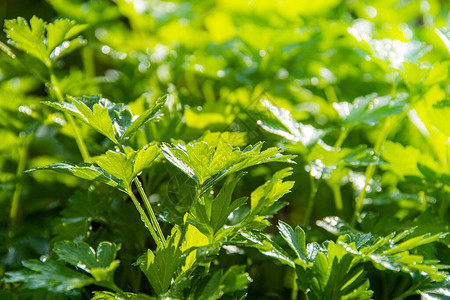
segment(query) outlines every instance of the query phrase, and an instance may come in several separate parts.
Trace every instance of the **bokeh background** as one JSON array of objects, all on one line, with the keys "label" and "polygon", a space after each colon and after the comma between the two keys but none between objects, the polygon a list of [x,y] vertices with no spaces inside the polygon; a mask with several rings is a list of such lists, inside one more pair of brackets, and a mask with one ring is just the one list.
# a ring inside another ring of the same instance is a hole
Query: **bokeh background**
[{"label": "bokeh background", "polygon": [[[88,44],[59,62],[57,71],[64,93],[75,96],[99,94],[113,101],[127,103],[137,115],[163,94],[170,94],[164,119],[155,125],[148,125],[132,143],[139,147],[153,141],[167,142],[196,140],[209,131],[246,132],[245,140],[236,141],[235,147],[262,141],[268,146],[280,146],[297,155],[294,175],[290,179],[296,182],[292,192],[283,198],[286,205],[276,217],[294,225],[302,224],[311,240],[320,241],[334,236],[314,225],[316,220],[336,215],[347,221],[351,220],[364,167],[356,167],[339,177],[339,181],[325,180],[319,182],[315,202],[305,223],[311,191],[311,164],[303,143],[295,143],[264,130],[257,121],[277,122],[261,104],[260,99],[267,99],[273,104],[289,110],[295,120],[325,131],[324,142],[333,146],[339,136],[341,121],[333,103],[349,101],[368,94],[389,95],[397,92],[422,93],[409,87],[414,80],[407,81],[400,71],[403,61],[440,67],[443,71],[428,98],[448,99],[448,48],[434,30],[449,27],[449,2],[433,0],[376,1],[336,0],[325,1],[219,0],[213,1],[79,0],[2,0],[0,4],[0,22],[20,16],[28,20],[35,15],[49,22],[58,17],[65,17],[90,26],[83,34]],[[82,162],[69,128],[65,126],[61,115],[39,103],[52,97],[48,87],[37,75],[46,72],[31,62],[24,65],[13,62],[5,53],[0,53],[0,265],[0,274],[20,268],[21,260],[46,256],[52,243],[59,240],[74,239],[95,242],[104,239],[115,240],[129,246],[126,253],[137,254],[149,244],[133,244],[146,234],[129,202],[124,204],[120,195],[110,194],[108,202],[95,199],[108,192],[106,187],[91,193],[91,186],[68,176],[50,173],[21,174],[26,169],[59,161]],[[386,167],[378,170],[374,177],[373,189],[383,191],[367,205],[366,220],[358,225],[360,230],[383,234],[413,224],[419,210],[417,198],[389,196],[403,176]],[[291,275],[283,267],[255,254],[249,271],[254,281],[249,295],[284,300],[289,294]],[[414,122],[406,117],[392,129],[389,139],[417,148],[418,152],[430,154],[438,171],[449,172],[444,135],[425,137]],[[180,192],[178,184],[186,179],[166,163],[160,162],[156,168],[142,175],[146,189],[160,205],[176,205]],[[252,169],[239,186],[236,195],[247,195],[285,165],[273,164]],[[362,124],[353,128],[343,144],[347,149],[363,145],[373,147],[381,127]],[[371,288],[384,292],[374,294],[377,299],[388,299],[396,293],[397,285],[409,280],[387,272],[384,278],[371,277]],[[103,153],[111,143],[84,126],[83,131],[93,156]],[[132,269],[123,271],[122,284],[133,286],[137,275]],[[443,207],[425,211],[438,223],[429,225],[446,229],[447,219],[434,217],[434,213]],[[245,263],[246,256],[231,253],[224,264]],[[161,219],[167,217],[166,232],[178,216],[166,216],[164,208],[160,208]],[[384,42],[362,44],[358,37],[365,36]],[[431,249],[434,253],[442,251],[441,259],[448,262],[448,253],[441,249]],[[124,226],[134,232],[130,237],[123,233]],[[337,193],[341,199],[343,208],[336,207]],[[120,260],[131,263],[135,258],[131,255]],[[19,202],[16,212],[11,213],[11,204]],[[0,41],[6,42],[6,34],[0,34]],[[421,75],[415,68],[411,73]],[[405,157],[403,166],[410,162]]]}]

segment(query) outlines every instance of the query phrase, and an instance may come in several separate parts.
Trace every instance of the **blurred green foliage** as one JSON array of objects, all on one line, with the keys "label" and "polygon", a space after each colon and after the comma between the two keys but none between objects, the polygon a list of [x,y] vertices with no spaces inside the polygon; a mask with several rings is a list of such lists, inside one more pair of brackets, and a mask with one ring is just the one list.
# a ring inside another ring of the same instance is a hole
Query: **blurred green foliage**
[{"label": "blurred green foliage", "polygon": [[[0,299],[126,299],[147,299],[158,294],[194,299],[235,299],[246,296],[251,299],[402,299],[419,295],[444,299],[450,295],[448,268],[450,262],[449,239],[450,169],[450,59],[450,4],[446,1],[429,0],[327,1],[212,0],[198,1],[118,0],[8,0],[0,2],[0,17],[6,33],[0,36],[0,211]],[[138,193],[133,179],[139,178],[168,241],[151,240],[129,196]],[[119,193],[106,185],[80,180],[68,174],[45,171],[23,173],[28,169],[47,166],[90,179],[97,179],[129,194]],[[138,168],[138,155],[151,168]],[[167,271],[160,281],[154,275],[163,269]],[[285,170],[287,159],[293,159],[292,170]],[[244,177],[236,172],[251,166]],[[83,162],[96,162],[95,166],[78,165]],[[123,154],[107,151],[120,147]],[[116,166],[123,163],[124,168],[117,172]]]}]

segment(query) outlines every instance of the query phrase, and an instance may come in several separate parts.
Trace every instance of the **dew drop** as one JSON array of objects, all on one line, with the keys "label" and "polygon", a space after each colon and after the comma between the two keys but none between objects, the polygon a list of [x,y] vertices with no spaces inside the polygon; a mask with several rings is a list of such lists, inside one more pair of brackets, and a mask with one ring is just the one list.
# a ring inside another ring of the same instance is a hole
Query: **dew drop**
[{"label": "dew drop", "polygon": [[101,48],[102,53],[107,54],[109,54],[111,50],[111,48],[109,46],[105,45]]},{"label": "dew drop", "polygon": [[195,63],[194,68],[195,70],[202,73],[204,72],[204,67],[202,65],[196,64]]},{"label": "dew drop", "polygon": [[221,78],[225,76],[225,71],[223,70],[218,70],[217,72],[217,76]]}]

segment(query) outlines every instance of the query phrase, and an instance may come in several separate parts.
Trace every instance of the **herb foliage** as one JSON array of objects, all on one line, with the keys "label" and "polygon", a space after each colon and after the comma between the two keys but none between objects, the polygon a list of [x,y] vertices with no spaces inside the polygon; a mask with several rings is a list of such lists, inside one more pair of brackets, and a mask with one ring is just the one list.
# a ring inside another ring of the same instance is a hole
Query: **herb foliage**
[{"label": "herb foliage", "polygon": [[398,2],[306,1],[105,1],[48,0],[52,15],[45,22],[36,10],[28,18],[12,16],[4,21],[4,34],[0,42],[0,132],[2,139],[0,162],[0,205],[4,212],[0,219],[0,298],[11,299],[317,299],[403,299],[419,295],[424,299],[447,299],[450,295],[449,274],[450,136],[448,3],[435,0]]}]

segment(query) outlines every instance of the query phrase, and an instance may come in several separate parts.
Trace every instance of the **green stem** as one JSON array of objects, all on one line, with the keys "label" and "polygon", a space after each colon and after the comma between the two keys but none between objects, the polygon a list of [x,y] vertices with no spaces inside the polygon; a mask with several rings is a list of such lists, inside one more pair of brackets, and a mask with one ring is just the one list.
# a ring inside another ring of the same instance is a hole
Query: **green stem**
[{"label": "green stem", "polygon": [[393,299],[396,300],[402,300],[410,296],[413,296],[419,294],[418,290],[416,285],[411,287],[410,288],[398,296]]},{"label": "green stem", "polygon": [[444,218],[447,214],[448,209],[450,204],[450,197],[449,193],[442,190],[438,193],[441,195],[441,201],[439,209],[439,213],[438,213],[441,219],[445,219]]},{"label": "green stem", "polygon": [[297,300],[298,296],[298,288],[296,280],[297,280],[297,274],[294,269],[294,276],[292,286],[291,296],[291,300]]},{"label": "green stem", "polygon": [[66,118],[68,119],[72,126],[74,131],[75,135],[76,142],[83,159],[83,161],[88,163],[91,161],[89,152],[84,142],[84,140],[80,131],[80,130],[72,116],[67,113],[65,113]]},{"label": "green stem", "polygon": [[447,171],[450,171],[450,147],[447,146],[446,149],[446,156],[443,160],[443,164],[446,165],[447,165]]},{"label": "green stem", "polygon": [[416,295],[419,293],[416,291],[409,291],[405,292],[393,299],[396,300],[402,300],[406,298],[407,297]]},{"label": "green stem", "polygon": [[[419,294],[419,290],[418,289],[421,284],[421,282],[417,282],[419,283],[414,284],[405,291],[398,296],[393,299],[396,300],[402,300],[410,296],[418,295]],[[404,287],[408,285],[409,281],[403,279],[397,287],[396,290],[400,290],[401,291]]]},{"label": "green stem", "polygon": [[[343,204],[342,197],[340,189],[340,185],[339,183],[337,184],[332,184],[331,186],[334,196],[335,205],[338,212],[340,215],[343,211]],[[350,128],[348,127],[341,127],[339,136],[335,143],[334,147],[335,151],[338,151],[342,145],[344,141],[348,135]]]},{"label": "green stem", "polygon": [[152,236],[158,247],[163,247],[163,245],[160,240],[157,233],[152,224],[148,218],[138,200],[134,195],[130,188],[128,191],[127,189],[127,194],[129,195],[133,202],[140,215],[142,220],[150,232]]},{"label": "green stem", "polygon": [[118,293],[123,297],[126,299],[128,298],[126,297],[125,293],[113,282],[110,283],[110,288],[117,293]]},{"label": "green stem", "polygon": [[[144,213],[146,219],[150,221],[151,229],[152,237],[154,238],[158,245],[165,245],[165,238],[155,214],[148,199],[147,195],[146,195],[141,183],[137,177],[133,179],[133,181],[138,189],[140,195],[149,215],[150,215],[150,220],[149,220],[147,216],[143,211],[141,205],[137,201],[138,206],[135,207],[140,210]],[[121,152],[125,153],[124,147],[120,144],[117,144]],[[135,195],[131,192],[131,193],[135,199]],[[154,236],[152,232],[156,233]],[[139,212],[142,216],[141,211]]]},{"label": "green stem", "polygon": [[142,280],[142,275],[143,273],[139,271],[140,272],[134,272],[135,276],[136,276],[134,280],[133,281],[133,286],[134,284],[133,291],[135,293],[139,293]]},{"label": "green stem", "polygon": [[410,289],[407,288],[410,283],[410,282],[409,278],[405,277],[402,277],[397,281],[395,290],[400,292],[403,291],[399,296],[395,297],[395,299],[403,299],[408,296],[411,295],[415,294],[415,292]]},{"label": "green stem", "polygon": [[422,212],[426,212],[425,211],[427,207],[426,196],[424,191],[420,191],[418,194],[418,197],[420,204],[421,202]]},{"label": "green stem", "polygon": [[123,290],[118,287],[113,281],[97,281],[95,284],[102,287],[109,289],[117,293],[124,299],[128,299],[127,295],[125,294]]},{"label": "green stem", "polygon": [[340,129],[340,133],[338,138],[334,146],[335,150],[339,149],[341,147],[349,132],[349,128],[343,127]]},{"label": "green stem", "polygon": [[309,225],[310,219],[314,205],[315,201],[316,193],[317,195],[318,186],[320,182],[316,182],[314,177],[310,176],[310,183],[311,187],[310,196],[305,214],[304,222],[303,224],[305,228]]},{"label": "green stem", "polygon": [[194,204],[199,201],[200,197],[202,193],[202,188],[203,187],[199,186],[197,188],[196,194],[194,198],[193,203]]},{"label": "green stem", "polygon": [[[22,193],[23,187],[20,178],[15,185],[15,190],[13,195],[12,200],[10,211],[10,222],[9,224],[10,230],[11,233],[13,228],[17,221],[18,212],[20,199]],[[26,166],[26,162],[28,157],[28,148],[31,140],[29,136],[24,136],[26,137],[21,138],[21,144],[19,148],[19,161],[18,166],[16,170],[16,176],[19,177],[24,171]]]},{"label": "green stem", "polygon": [[83,47],[82,52],[81,50],[83,66],[85,73],[88,78],[94,78],[95,76],[95,67],[94,52],[91,48],[87,46],[88,47]]},{"label": "green stem", "polygon": [[336,94],[335,90],[333,86],[329,85],[324,90],[324,91],[326,98],[330,103],[339,102],[339,100]]},{"label": "green stem", "polygon": [[[392,128],[396,123],[400,122],[407,113],[409,109],[405,109],[403,112],[398,115],[394,115],[386,118],[382,129],[379,135],[374,148],[375,153],[379,153]],[[367,167],[365,174],[365,182],[364,187],[359,196],[356,204],[354,213],[350,224],[354,227],[363,207],[364,199],[366,195],[366,190],[373,176],[376,169],[376,166],[372,164]],[[395,98],[397,91],[397,84],[396,86],[394,71],[390,69],[390,75],[392,83],[391,90],[391,97]]]},{"label": "green stem", "polygon": [[339,183],[335,184],[332,184],[331,187],[333,192],[336,209],[338,213],[338,214],[342,214],[344,210],[343,209],[343,204],[341,192]]},{"label": "green stem", "polygon": [[[67,113],[65,113],[65,115],[66,119],[70,122],[72,127],[74,131],[75,137],[76,142],[82,156],[84,162],[90,162],[90,155],[86,146],[84,140],[80,131],[79,128],[75,122],[75,121],[71,115]],[[52,69],[53,68],[49,68],[51,84],[55,93],[56,97],[59,102],[64,102],[64,97],[59,86],[59,83]]]},{"label": "green stem", "polygon": [[395,77],[394,72],[391,68],[390,71],[390,75],[392,83],[391,90],[391,96],[394,98],[396,96],[397,90],[397,85],[395,81]]},{"label": "green stem", "polygon": [[156,231],[158,235],[159,241],[163,244],[165,244],[165,238],[155,214],[152,208],[148,198],[146,195],[141,183],[137,177],[133,180],[137,187],[143,201],[148,213],[150,216],[150,220],[154,229],[156,228],[155,232]]},{"label": "green stem", "polygon": [[[370,181],[372,178],[376,169],[376,165],[372,164],[366,168],[365,177],[365,181],[364,186],[362,190],[359,195],[351,222],[351,226],[355,225],[363,207],[364,201]],[[375,154],[379,154],[384,143],[388,136],[394,122],[396,116],[391,117],[387,117],[385,121],[382,129],[375,144],[374,149]]]}]

